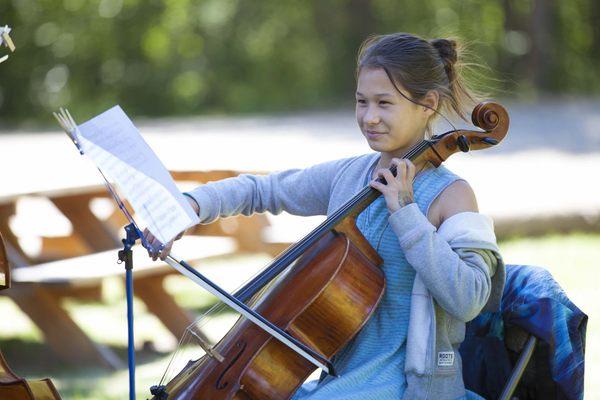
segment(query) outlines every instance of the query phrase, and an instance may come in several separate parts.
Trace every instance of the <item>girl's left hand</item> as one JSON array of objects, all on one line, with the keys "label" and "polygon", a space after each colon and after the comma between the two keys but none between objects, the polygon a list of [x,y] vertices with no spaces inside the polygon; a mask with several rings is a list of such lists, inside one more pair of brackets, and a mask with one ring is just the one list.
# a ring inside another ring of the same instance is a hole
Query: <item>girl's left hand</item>
[{"label": "girl's left hand", "polygon": [[395,158],[391,160],[390,168],[394,164],[396,167],[396,176],[394,177],[389,169],[384,168],[376,171],[376,178],[384,178],[387,184],[381,183],[374,180],[370,181],[370,186],[380,191],[384,196],[388,209],[391,214],[408,204],[414,202],[413,187],[413,183],[416,168],[410,160]]}]

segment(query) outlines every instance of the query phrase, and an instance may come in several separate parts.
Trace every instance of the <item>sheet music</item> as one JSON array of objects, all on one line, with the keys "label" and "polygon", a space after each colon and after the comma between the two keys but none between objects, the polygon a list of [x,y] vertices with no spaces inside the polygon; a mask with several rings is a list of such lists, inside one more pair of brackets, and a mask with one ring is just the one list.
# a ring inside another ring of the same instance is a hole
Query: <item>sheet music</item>
[{"label": "sheet music", "polygon": [[140,135],[136,127],[119,106],[116,106],[78,126],[77,135],[83,152],[93,160],[109,180],[115,181],[121,191],[153,235],[164,244],[185,229],[198,223],[199,219],[185,198],[178,189],[169,173],[155,154]]}]

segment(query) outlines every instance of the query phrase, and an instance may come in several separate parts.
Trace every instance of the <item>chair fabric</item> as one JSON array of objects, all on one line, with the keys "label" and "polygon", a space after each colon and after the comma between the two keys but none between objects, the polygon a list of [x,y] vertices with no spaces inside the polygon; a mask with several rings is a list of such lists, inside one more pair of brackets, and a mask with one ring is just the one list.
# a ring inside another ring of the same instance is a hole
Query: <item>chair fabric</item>
[{"label": "chair fabric", "polygon": [[506,284],[503,294],[501,311],[493,313],[487,312],[481,314],[467,325],[466,336],[460,350],[463,361],[463,374],[466,387],[489,400],[498,398],[511,373],[512,366],[518,355],[507,348],[505,340],[512,330],[519,329],[536,336],[539,340],[532,358],[515,393],[520,400],[533,399],[557,399],[582,400],[584,387],[584,358],[587,315],[574,305],[548,271],[539,267],[520,265],[506,265]]}]

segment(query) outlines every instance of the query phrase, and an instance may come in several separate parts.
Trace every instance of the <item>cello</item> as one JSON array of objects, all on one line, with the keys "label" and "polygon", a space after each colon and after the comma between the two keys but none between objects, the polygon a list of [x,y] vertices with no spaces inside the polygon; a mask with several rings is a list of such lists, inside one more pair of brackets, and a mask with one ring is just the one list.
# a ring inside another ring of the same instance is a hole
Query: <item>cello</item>
[{"label": "cello", "polygon": [[[338,209],[308,235],[284,251],[262,272],[234,294],[237,299],[252,306],[256,312],[327,361],[342,349],[359,331],[373,313],[385,290],[385,278],[379,266],[383,261],[376,251],[361,234],[355,223],[356,217],[382,193],[367,186]],[[289,399],[314,370],[315,366],[250,321],[241,317],[223,338],[201,358],[191,361],[172,379],[164,385],[152,386],[151,391],[154,400],[177,399],[246,400]],[[508,113],[500,104],[485,102],[476,106],[472,113],[472,123],[483,130],[455,129],[422,141],[404,155],[414,163],[426,161],[437,167],[454,153],[488,148],[496,145],[507,135],[509,123]],[[395,174],[395,166],[390,171]]]},{"label": "cello", "polygon": [[[5,400],[60,400],[61,398],[50,379],[44,379],[36,381],[28,381],[15,374],[10,368],[0,350],[0,399]],[[9,265],[5,246],[0,233],[0,290],[6,289],[10,288],[10,265]]]}]

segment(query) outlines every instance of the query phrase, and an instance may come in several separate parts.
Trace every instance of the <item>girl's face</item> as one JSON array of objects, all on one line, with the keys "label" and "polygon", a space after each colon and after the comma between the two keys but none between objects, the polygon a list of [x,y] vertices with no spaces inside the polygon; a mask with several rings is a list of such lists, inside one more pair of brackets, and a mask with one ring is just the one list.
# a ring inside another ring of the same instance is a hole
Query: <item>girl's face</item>
[{"label": "girl's face", "polygon": [[[382,68],[364,68],[359,72],[356,96],[356,116],[358,124],[370,147],[374,150],[394,156],[402,156],[414,145],[423,140],[426,126],[431,111],[409,101],[400,95]],[[398,89],[408,96],[408,92],[398,83]]]}]

